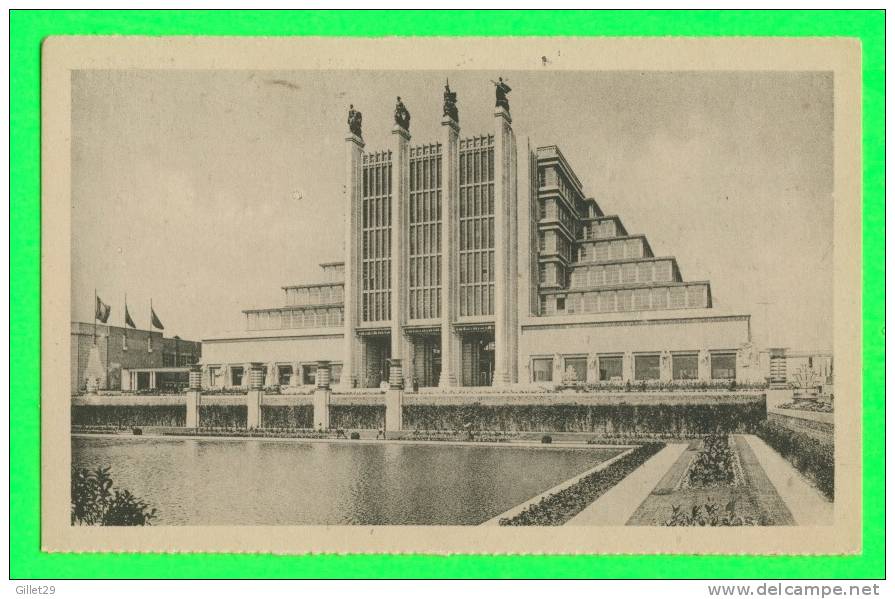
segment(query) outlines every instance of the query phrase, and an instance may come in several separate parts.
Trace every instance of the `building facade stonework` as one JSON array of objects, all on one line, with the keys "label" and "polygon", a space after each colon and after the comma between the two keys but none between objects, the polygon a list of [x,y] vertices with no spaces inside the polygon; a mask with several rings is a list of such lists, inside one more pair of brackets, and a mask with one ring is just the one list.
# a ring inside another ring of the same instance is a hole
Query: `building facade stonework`
[{"label": "building facade stonework", "polygon": [[620,216],[604,214],[598,203],[587,195],[570,164],[556,145],[518,148],[508,108],[495,107],[491,130],[467,136],[449,114],[442,118],[439,138],[417,143],[406,128],[395,123],[388,148],[368,149],[358,130],[345,136],[345,261],[322,264],[323,281],[286,287],[283,307],[245,311],[246,330],[203,339],[204,385],[211,387],[245,387],[251,363],[264,363],[266,385],[312,386],[318,361],[329,362],[335,388],[376,388],[388,383],[390,370],[399,366],[404,388],[626,383],[762,382],[766,378],[752,343],[749,314],[729,314],[713,307],[710,282],[685,280],[674,256],[655,255],[644,233],[627,231]]}]

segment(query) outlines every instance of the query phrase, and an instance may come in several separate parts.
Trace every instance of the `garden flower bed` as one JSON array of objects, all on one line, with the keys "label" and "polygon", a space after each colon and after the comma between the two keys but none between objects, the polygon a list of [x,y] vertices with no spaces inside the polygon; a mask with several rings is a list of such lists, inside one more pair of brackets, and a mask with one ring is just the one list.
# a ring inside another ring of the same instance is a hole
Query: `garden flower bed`
[{"label": "garden flower bed", "polygon": [[670,469],[629,519],[627,525],[664,526],[705,526],[790,525],[794,523],[792,515],[778,494],[749,446],[741,436],[710,435],[703,440],[693,442]]},{"label": "garden flower bed", "polygon": [[794,401],[776,406],[781,409],[805,411],[825,413],[834,413],[833,403],[831,402],[804,400],[802,401]]},{"label": "garden flower bed", "polygon": [[511,518],[504,518],[499,521],[500,526],[555,526],[564,524],[640,466],[647,460],[665,447],[663,443],[647,443],[635,449],[629,454],[603,469],[586,476],[576,483],[558,492],[545,497],[538,503],[530,506],[519,514]]}]

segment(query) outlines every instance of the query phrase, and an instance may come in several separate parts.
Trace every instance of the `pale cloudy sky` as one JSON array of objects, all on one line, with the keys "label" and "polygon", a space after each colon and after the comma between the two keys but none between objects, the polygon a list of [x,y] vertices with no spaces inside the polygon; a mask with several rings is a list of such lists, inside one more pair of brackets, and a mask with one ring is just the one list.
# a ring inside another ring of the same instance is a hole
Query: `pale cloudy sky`
[{"label": "pale cloudy sky", "polygon": [[[121,324],[124,293],[139,327],[147,328],[150,297],[169,334],[194,339],[243,326],[242,309],[282,305],[282,285],[319,280],[318,262],[342,259],[345,118],[349,101],[364,113],[364,135],[368,151],[384,147],[390,134],[395,96],[400,95],[412,114],[412,144],[436,141],[440,126],[442,89],[446,75],[459,96],[462,136],[479,134],[492,128],[493,72],[410,72],[82,71],[72,77],[72,135],[73,319],[92,321],[93,287],[113,309],[110,323]],[[716,307],[752,314],[755,341],[808,349],[831,349],[832,274],[833,102],[831,73],[569,72],[526,71],[502,73],[514,89],[509,96],[519,147],[558,144],[586,188],[607,214],[619,214],[630,233],[646,233],[656,255],[675,255],[686,280],[711,280]]]}]

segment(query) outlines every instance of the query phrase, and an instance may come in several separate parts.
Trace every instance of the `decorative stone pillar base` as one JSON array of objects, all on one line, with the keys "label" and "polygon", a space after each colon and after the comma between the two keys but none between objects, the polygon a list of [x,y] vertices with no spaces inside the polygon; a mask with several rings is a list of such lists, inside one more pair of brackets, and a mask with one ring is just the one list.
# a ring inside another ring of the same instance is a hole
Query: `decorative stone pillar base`
[{"label": "decorative stone pillar base", "polygon": [[195,389],[187,390],[186,397],[186,412],[185,427],[188,428],[194,429],[199,427],[199,407],[201,399],[201,391]]},{"label": "decorative stone pillar base", "polygon": [[403,390],[392,388],[386,392],[386,404],[385,431],[400,431],[403,427]]},{"label": "decorative stone pillar base", "polygon": [[660,354],[660,382],[670,382],[673,380],[672,359],[670,352],[664,351]]},{"label": "decorative stone pillar base", "polygon": [[264,395],[263,390],[258,389],[248,390],[246,395],[247,417],[246,425],[248,429],[259,428],[261,425],[261,405]]},{"label": "decorative stone pillar base", "polygon": [[264,380],[263,365],[260,363],[251,363],[248,373],[249,378],[248,383],[248,388],[251,390],[259,390],[264,388]]},{"label": "decorative stone pillar base", "polygon": [[202,389],[202,377],[203,375],[201,366],[199,364],[190,366],[189,379],[189,390],[193,390],[197,391]]},{"label": "decorative stone pillar base", "polygon": [[329,388],[322,388],[318,387],[314,392],[313,397],[313,419],[314,427],[318,429],[326,430],[330,428],[330,402],[332,393]]},{"label": "decorative stone pillar base", "polygon": [[599,380],[598,363],[598,356],[595,354],[589,354],[587,359],[586,384],[597,384]]},{"label": "decorative stone pillar base", "polygon": [[627,352],[623,354],[622,371],[622,377],[624,382],[633,382],[635,379],[635,369],[634,358],[633,353]]},{"label": "decorative stone pillar base", "polygon": [[710,353],[706,350],[699,350],[697,370],[698,376],[698,380],[701,381],[707,382],[711,380]]},{"label": "decorative stone pillar base", "polygon": [[393,390],[399,390],[403,389],[404,382],[402,368],[402,362],[400,358],[391,358],[389,361],[389,387]]},{"label": "decorative stone pillar base", "polygon": [[315,385],[317,389],[330,389],[331,379],[331,366],[329,361],[318,361],[315,377]]}]

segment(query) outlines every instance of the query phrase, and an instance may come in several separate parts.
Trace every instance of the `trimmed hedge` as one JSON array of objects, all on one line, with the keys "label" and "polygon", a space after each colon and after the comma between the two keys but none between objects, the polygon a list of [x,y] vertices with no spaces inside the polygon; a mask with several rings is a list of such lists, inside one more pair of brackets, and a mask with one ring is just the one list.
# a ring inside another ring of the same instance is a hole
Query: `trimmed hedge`
[{"label": "trimmed hedge", "polygon": [[127,406],[105,405],[95,406],[71,406],[71,424],[75,426],[108,427],[130,428],[136,426],[153,426],[184,427],[186,422],[186,406]]},{"label": "trimmed hedge", "polygon": [[385,405],[367,405],[363,404],[345,405],[334,405],[330,404],[330,424],[331,428],[353,429],[379,429],[384,427],[385,421]]},{"label": "trimmed hedge", "polygon": [[574,484],[556,493],[549,495],[536,504],[531,505],[522,512],[511,518],[503,518],[498,521],[500,526],[556,526],[564,524],[639,467],[647,460],[666,446],[662,443],[648,443],[639,447],[602,470],[589,474]]},{"label": "trimmed hedge", "polygon": [[463,405],[403,405],[403,423],[405,429],[440,430],[462,430],[469,422],[477,429],[501,431],[574,432],[585,432],[611,436],[619,435],[660,434],[676,437],[692,437],[715,433],[754,432],[766,418],[765,400],[761,398],[753,402],[737,403],[673,404],[605,404],[579,405],[575,404],[486,406],[478,403]]},{"label": "trimmed hedge", "polygon": [[830,499],[834,499],[834,476],[835,466],[833,446],[822,443],[813,437],[804,433],[798,432],[774,422],[768,421],[756,431],[757,435],[782,456],[804,475],[811,479],[819,490]]},{"label": "trimmed hedge", "polygon": [[302,428],[309,429],[314,428],[313,417],[313,407],[309,405],[283,406],[269,406],[261,405],[261,420],[263,428]]},{"label": "trimmed hedge", "polygon": [[247,407],[244,405],[199,405],[199,427],[247,428]]}]

